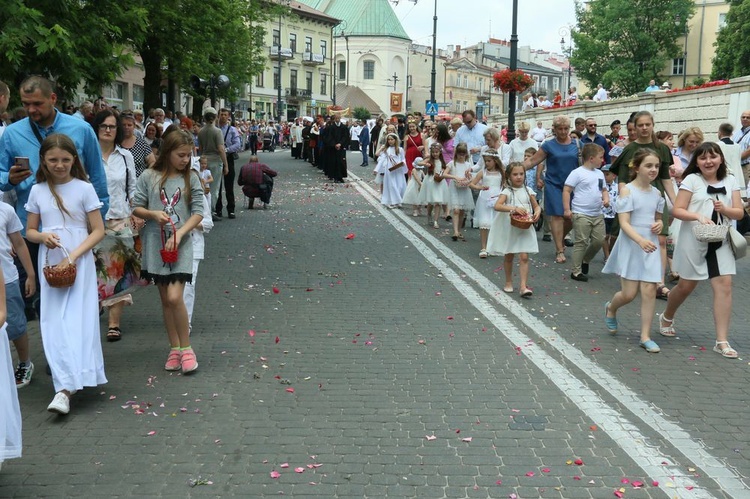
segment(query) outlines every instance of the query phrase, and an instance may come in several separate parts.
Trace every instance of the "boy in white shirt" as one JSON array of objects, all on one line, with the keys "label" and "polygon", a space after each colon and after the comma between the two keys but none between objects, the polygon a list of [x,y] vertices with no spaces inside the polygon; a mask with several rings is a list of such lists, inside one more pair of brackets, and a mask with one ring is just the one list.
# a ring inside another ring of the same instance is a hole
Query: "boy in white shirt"
[{"label": "boy in white shirt", "polygon": [[589,281],[587,276],[589,263],[602,246],[605,234],[605,225],[601,207],[609,207],[609,196],[604,176],[598,168],[602,163],[604,155],[604,149],[596,144],[590,143],[584,145],[582,149],[583,165],[573,170],[566,180],[563,193],[564,218],[572,219],[575,236],[571,279],[583,282]]},{"label": "boy in white shirt", "polygon": [[13,252],[18,257],[27,275],[24,292],[26,297],[33,296],[36,291],[36,272],[31,260],[29,252],[21,233],[23,226],[13,207],[4,202],[0,202],[0,263],[4,275],[7,313],[7,337],[15,346],[19,362],[15,371],[16,387],[21,388],[29,385],[34,370],[34,366],[30,359],[29,342],[24,300],[19,282],[19,274],[13,260]]}]

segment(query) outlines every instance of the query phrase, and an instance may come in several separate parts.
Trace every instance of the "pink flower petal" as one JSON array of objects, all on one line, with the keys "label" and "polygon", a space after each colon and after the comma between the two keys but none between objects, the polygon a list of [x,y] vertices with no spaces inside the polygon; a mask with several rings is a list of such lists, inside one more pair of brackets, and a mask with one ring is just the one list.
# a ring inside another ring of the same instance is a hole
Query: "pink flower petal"
[{"label": "pink flower petal", "polygon": [[289,468],[289,464],[287,463],[283,463],[278,466],[281,468]]},{"label": "pink flower petal", "polygon": [[248,334],[250,337],[254,337],[255,336],[255,332],[254,330],[250,330],[249,329]]},{"label": "pink flower petal", "polygon": [[525,474],[527,477],[531,477],[535,476],[535,473],[532,471],[530,471]]},{"label": "pink flower petal", "polygon": [[275,338],[275,342],[277,345],[280,341],[280,339],[277,335]]},{"label": "pink flower petal", "polygon": [[147,433],[147,436],[152,436],[156,435],[157,432],[155,431],[151,431]]},{"label": "pink flower petal", "polygon": [[638,481],[634,481],[630,484],[635,488],[642,488],[644,484],[643,483],[643,482]]},{"label": "pink flower petal", "polygon": [[574,461],[574,465],[575,464],[579,466],[583,465],[584,463],[581,459],[577,459]]},{"label": "pink flower petal", "polygon": [[270,472],[270,477],[273,479],[277,479],[280,477],[280,473],[277,471],[275,470]]},{"label": "pink flower petal", "polygon": [[615,492],[614,490],[614,495],[619,498],[623,498],[624,496],[624,495],[621,491],[617,490]]},{"label": "pink flower petal", "polygon": [[652,484],[654,487],[658,487],[659,486],[659,482],[657,481],[653,481]]},{"label": "pink flower petal", "polygon": [[303,473],[305,470],[305,468],[301,467],[297,467],[293,470],[297,473]]},{"label": "pink flower petal", "polygon": [[573,479],[576,480],[580,481],[581,479],[581,477],[579,476],[574,476]]},{"label": "pink flower petal", "polygon": [[357,236],[353,233],[348,233],[345,237],[345,239],[350,240],[354,239]]},{"label": "pink flower petal", "polygon": [[500,485],[502,484],[502,480],[497,480],[496,483],[496,485]]},{"label": "pink flower petal", "polygon": [[453,316],[449,316],[448,315],[447,320],[453,320],[454,318]]},{"label": "pink flower petal", "polygon": [[294,388],[290,387],[286,389],[286,392],[292,393],[296,393],[295,392]]},{"label": "pink flower petal", "polygon": [[280,292],[279,288],[277,287],[273,287],[272,290],[274,294],[279,294]]},{"label": "pink flower petal", "polygon": [[550,473],[550,468],[543,468],[541,471],[544,473]]},{"label": "pink flower petal", "polygon": [[622,478],[621,481],[621,483],[626,484],[630,483],[630,480],[627,478]]}]

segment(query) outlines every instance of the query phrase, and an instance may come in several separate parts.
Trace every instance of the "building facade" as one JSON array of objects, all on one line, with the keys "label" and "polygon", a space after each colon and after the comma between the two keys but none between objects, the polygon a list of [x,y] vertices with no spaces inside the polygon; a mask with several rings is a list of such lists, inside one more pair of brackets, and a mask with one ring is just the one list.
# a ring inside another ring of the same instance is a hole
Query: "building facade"
[{"label": "building facade", "polygon": [[[333,31],[334,68],[333,75],[338,84],[357,87],[371,98],[384,114],[403,114],[405,110],[405,97],[407,93],[407,67],[411,40],[403,29],[388,0],[353,1],[349,0],[302,0],[305,4],[332,17],[343,20]],[[346,108],[350,104],[336,101],[336,104]]]},{"label": "building facade", "polygon": [[672,88],[681,88],[692,85],[696,78],[708,80],[712,71],[713,59],[715,55],[715,44],[719,30],[725,25],[725,19],[730,7],[728,2],[721,0],[695,0],[696,8],[695,14],[688,22],[686,35],[677,40],[678,46],[683,46],[683,54],[668,63],[664,73]]},{"label": "building facade", "polygon": [[[332,94],[332,59],[333,29],[340,21],[299,2],[291,1],[287,13],[265,25],[266,35],[265,40],[268,52],[266,66],[263,72],[257,75],[247,89],[247,99],[252,117],[258,119],[282,119],[289,120],[302,116],[312,116],[325,113],[325,108],[333,103]],[[279,104],[279,87],[282,100]]]}]

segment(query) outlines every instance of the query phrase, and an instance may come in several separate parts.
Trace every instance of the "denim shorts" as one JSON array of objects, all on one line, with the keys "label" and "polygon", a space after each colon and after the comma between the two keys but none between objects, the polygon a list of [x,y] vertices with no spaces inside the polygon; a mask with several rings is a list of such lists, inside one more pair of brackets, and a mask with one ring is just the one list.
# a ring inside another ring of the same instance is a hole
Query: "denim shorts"
[{"label": "denim shorts", "polygon": [[24,335],[27,329],[27,321],[25,313],[25,304],[20,287],[19,280],[16,280],[5,284],[7,315],[7,331],[8,339],[12,341]]}]

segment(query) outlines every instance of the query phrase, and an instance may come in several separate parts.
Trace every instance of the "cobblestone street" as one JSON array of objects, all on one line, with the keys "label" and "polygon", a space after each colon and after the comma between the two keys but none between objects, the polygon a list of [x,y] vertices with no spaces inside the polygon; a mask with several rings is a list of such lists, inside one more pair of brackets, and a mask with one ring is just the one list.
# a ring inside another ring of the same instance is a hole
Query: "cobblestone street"
[{"label": "cobblestone street", "polygon": [[[589,283],[571,282],[569,265],[555,265],[553,243],[540,242],[540,254],[532,256],[530,282],[535,294],[529,301],[503,291],[503,258],[478,259],[479,231],[465,228],[466,241],[451,241],[451,224],[442,220],[438,231],[406,210],[387,210],[378,203],[370,168],[352,167],[346,184],[328,184],[319,170],[280,151],[260,155],[279,174],[269,210],[238,210],[236,220],[223,219],[206,238],[206,258],[200,266],[192,339],[201,368],[190,378],[162,370],[168,350],[156,288],[139,288],[122,318],[123,341],[103,344],[109,384],[74,395],[70,416],[59,417],[45,411],[53,393],[35,321],[30,326],[34,380],[19,392],[24,420],[24,456],[5,463],[0,474],[0,497],[163,497],[228,496],[496,498],[750,498],[750,339],[747,332],[750,258],[738,262],[730,340],[742,358],[731,362],[714,352],[710,285],[703,282],[676,315],[677,338],[658,338],[662,353],[650,355],[638,347],[639,299],[619,312],[620,333],[610,337],[603,324],[603,305],[620,286],[616,278],[601,274],[601,253],[592,263]],[[361,155],[349,152],[349,165],[359,164]]]}]

